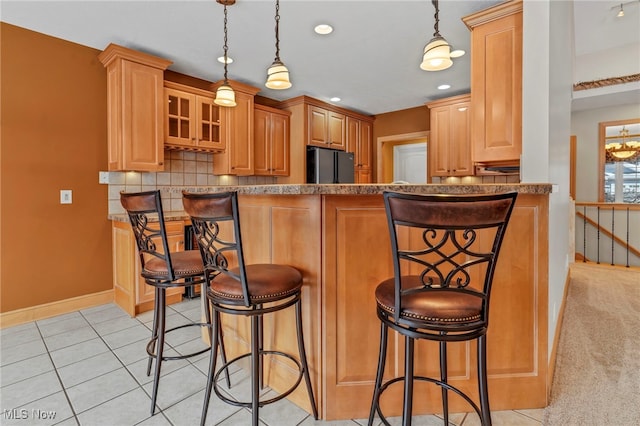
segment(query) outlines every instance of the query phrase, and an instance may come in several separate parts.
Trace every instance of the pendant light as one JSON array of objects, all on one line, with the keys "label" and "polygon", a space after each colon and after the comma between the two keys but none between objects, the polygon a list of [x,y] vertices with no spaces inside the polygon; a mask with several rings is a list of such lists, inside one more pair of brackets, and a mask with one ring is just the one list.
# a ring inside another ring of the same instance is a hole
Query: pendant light
[{"label": "pendant light", "polygon": [[267,72],[267,80],[265,84],[267,88],[280,90],[290,88],[292,85],[289,78],[289,72],[287,68],[280,59],[279,54],[279,22],[280,18],[279,11],[279,0],[276,0],[275,30],[276,44],[276,55],[274,61],[269,68]]},{"label": "pendant light", "polygon": [[235,99],[235,93],[228,81],[227,75],[228,59],[228,47],[227,40],[228,42],[227,23],[227,6],[235,4],[235,0],[215,0],[224,6],[224,43],[223,47],[224,51],[224,81],[222,85],[218,87],[214,101],[215,104],[226,107],[234,107],[237,105]]},{"label": "pendant light", "polygon": [[451,47],[447,41],[439,34],[439,17],[438,0],[432,0],[432,3],[435,9],[435,20],[433,37],[425,47],[423,53],[423,59],[420,68],[427,71],[437,71],[449,68],[453,63],[451,59],[457,57],[464,55],[465,52],[461,50],[456,50],[451,53]]}]

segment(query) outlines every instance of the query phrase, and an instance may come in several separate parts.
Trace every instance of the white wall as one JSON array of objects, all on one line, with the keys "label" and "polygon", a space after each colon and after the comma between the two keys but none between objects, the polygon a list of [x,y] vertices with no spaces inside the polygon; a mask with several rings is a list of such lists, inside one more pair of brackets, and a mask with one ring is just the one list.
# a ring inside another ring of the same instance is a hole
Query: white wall
[{"label": "white wall", "polygon": [[577,137],[576,158],[576,201],[591,202],[597,202],[599,189],[598,173],[599,163],[598,155],[599,145],[598,124],[601,122],[640,118],[640,101],[634,104],[620,105],[574,112],[571,118],[571,133]]},{"label": "white wall", "polygon": [[569,148],[571,105],[573,78],[573,2],[524,1],[523,26],[523,138],[522,182],[545,182],[553,184],[554,189],[549,199],[549,257],[548,274],[549,278],[548,305],[549,309],[548,346],[551,350],[558,321],[558,313],[564,292],[564,287],[568,273],[568,261],[573,239],[570,222],[573,212],[571,208],[569,193]]}]

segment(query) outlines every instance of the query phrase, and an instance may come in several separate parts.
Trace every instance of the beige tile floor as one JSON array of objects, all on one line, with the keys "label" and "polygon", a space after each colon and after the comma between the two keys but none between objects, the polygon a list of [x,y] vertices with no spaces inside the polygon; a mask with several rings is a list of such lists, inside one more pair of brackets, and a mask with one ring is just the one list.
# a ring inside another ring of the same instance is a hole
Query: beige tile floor
[{"label": "beige tile floor", "polygon": [[[164,363],[157,402],[159,408],[154,416],[149,414],[152,379],[146,376],[146,343],[149,338],[152,316],[150,312],[131,318],[113,303],[0,330],[0,425],[105,425],[114,426],[145,425],[164,425],[189,426],[199,424],[208,364],[208,353],[186,360]],[[316,421],[307,413],[288,401],[284,400],[261,409],[261,422],[267,426],[346,426],[367,425],[366,418],[341,421]],[[250,425],[250,411],[223,403],[213,395],[206,425]],[[543,409],[492,412],[493,424],[497,426],[537,426],[542,424]],[[177,325],[200,318],[199,300],[187,300],[168,308],[167,326]],[[186,353],[202,344],[198,328],[185,328],[182,332],[169,334],[167,340],[173,352]],[[476,414],[455,414],[450,417],[450,424],[468,426],[480,425]],[[233,372],[232,380],[235,384],[229,392],[236,397],[248,380],[243,370]],[[436,416],[416,416],[413,425],[443,425],[443,420]],[[401,419],[392,417],[391,424],[400,425]]]}]

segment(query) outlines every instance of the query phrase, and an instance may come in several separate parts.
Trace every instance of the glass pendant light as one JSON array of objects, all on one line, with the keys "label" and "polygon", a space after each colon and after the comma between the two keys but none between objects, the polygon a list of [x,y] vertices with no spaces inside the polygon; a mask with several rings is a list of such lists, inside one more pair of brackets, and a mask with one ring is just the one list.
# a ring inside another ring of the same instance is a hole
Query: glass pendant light
[{"label": "glass pendant light", "polygon": [[452,66],[453,62],[451,58],[462,56],[465,52],[461,50],[456,50],[451,53],[451,47],[447,41],[439,34],[439,17],[438,0],[432,0],[435,10],[435,20],[433,37],[425,47],[423,51],[423,59],[420,68],[427,71],[438,71],[446,69]]},{"label": "glass pendant light", "polygon": [[224,51],[224,81],[222,85],[218,87],[214,101],[215,104],[226,107],[234,107],[237,105],[235,99],[235,93],[228,81],[227,75],[228,59],[228,44],[227,19],[228,21],[227,12],[227,6],[235,4],[235,0],[215,0],[219,3],[224,5],[224,43],[223,47]]},{"label": "glass pendant light", "polygon": [[279,0],[276,0],[275,30],[276,42],[276,55],[274,61],[269,68],[267,72],[267,79],[265,86],[268,88],[279,90],[290,88],[292,84],[289,77],[289,72],[287,68],[280,59],[279,54],[279,22],[280,18],[279,11]]}]

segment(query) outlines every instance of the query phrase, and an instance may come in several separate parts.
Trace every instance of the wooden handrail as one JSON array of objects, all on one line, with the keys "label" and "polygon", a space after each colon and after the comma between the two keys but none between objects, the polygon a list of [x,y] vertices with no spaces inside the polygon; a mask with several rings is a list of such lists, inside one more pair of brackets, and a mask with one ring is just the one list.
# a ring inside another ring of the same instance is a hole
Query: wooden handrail
[{"label": "wooden handrail", "polygon": [[588,202],[576,202],[575,205],[577,207],[598,207],[605,210],[640,210],[640,204],[622,203],[610,203]]},{"label": "wooden handrail", "polygon": [[[607,229],[583,214],[582,212],[576,211],[576,215],[581,218],[608,237],[614,240],[618,244],[626,248],[628,243],[613,234]],[[640,257],[640,251],[629,244],[628,251],[636,256]],[[608,205],[612,205],[612,203],[607,203]],[[601,203],[592,203],[595,204],[603,204]],[[640,211],[640,208],[636,209]]]}]

